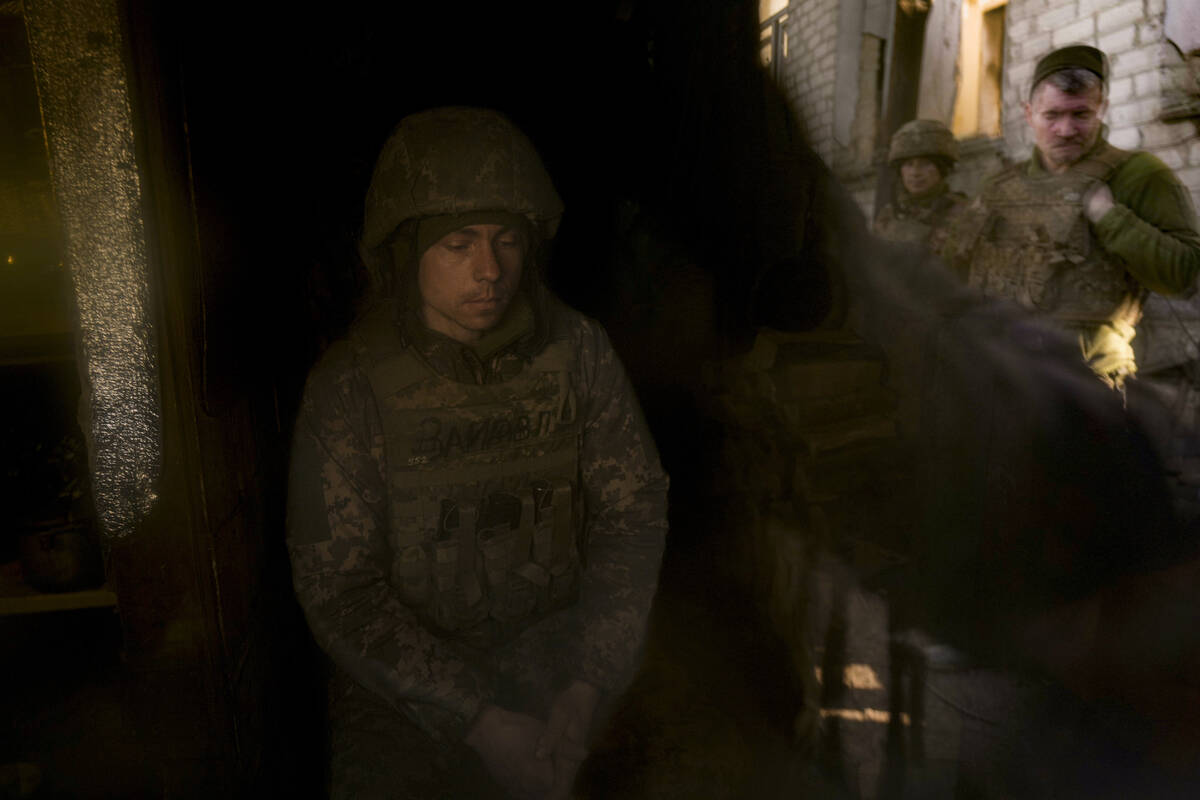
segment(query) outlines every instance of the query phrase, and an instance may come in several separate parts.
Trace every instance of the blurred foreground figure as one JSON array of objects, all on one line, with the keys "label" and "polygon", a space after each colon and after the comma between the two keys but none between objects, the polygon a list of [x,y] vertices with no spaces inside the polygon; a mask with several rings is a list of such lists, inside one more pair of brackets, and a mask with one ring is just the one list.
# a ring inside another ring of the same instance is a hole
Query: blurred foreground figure
[{"label": "blurred foreground figure", "polygon": [[891,138],[888,155],[888,166],[897,172],[900,180],[896,190],[896,199],[882,208],[874,222],[874,232],[887,240],[926,245],[936,253],[944,243],[947,229],[968,198],[964,194],[951,190],[946,180],[958,159],[958,146],[952,132],[941,123],[933,120],[914,120],[903,125]]},{"label": "blurred foreground figure", "polygon": [[561,203],[531,143],[505,118],[491,111],[446,107],[408,117],[395,129],[378,159],[366,201],[361,253],[380,285],[379,296],[344,339],[331,347],[309,376],[294,440],[289,496],[289,542],[295,589],[317,641],[336,665],[331,695],[333,797],[565,797],[583,758],[600,708],[631,679],[656,584],[666,529],[666,477],[626,376],[601,326],[563,305],[543,287],[539,256],[561,217]]},{"label": "blurred foreground figure", "polygon": [[[876,239],[863,257],[847,262],[854,328],[887,358],[889,384],[899,396],[908,467],[896,496],[913,500],[912,508],[849,531],[898,553],[897,564],[876,575],[861,571],[870,586],[880,586],[888,598],[891,631],[919,630],[930,635],[913,643],[947,643],[969,656],[969,670],[939,674],[929,665],[911,680],[928,689],[930,741],[950,730],[958,738],[951,775],[963,797],[1192,797],[1200,783],[1200,702],[1200,637],[1196,623],[1197,532],[1177,517],[1158,445],[1148,423],[1169,413],[1137,380],[1128,383],[1128,407],[1079,356],[1078,334],[1052,313],[964,287],[917,250]],[[888,781],[920,780],[919,747],[889,755]],[[1010,230],[1008,220],[996,215],[989,232]],[[1061,258],[1061,280],[1078,263]],[[1091,234],[1080,216],[1074,232]],[[993,246],[980,238],[976,255]],[[1039,238],[1025,240],[1035,255]],[[916,691],[905,703],[922,703]]]},{"label": "blurred foreground figure", "polygon": [[1169,168],[1150,153],[1120,150],[1105,141],[1102,120],[1107,107],[1108,58],[1096,48],[1080,45],[1057,49],[1038,61],[1024,114],[1036,144],[1031,158],[990,177],[951,236],[946,255],[963,272],[969,286],[991,297],[1007,298],[1048,317],[1078,339],[1083,358],[1106,384],[1119,388],[1138,369],[1132,343],[1149,291],[1172,295],[1190,292],[1200,265],[1200,236],[1189,194]]},{"label": "blurred foreground figure", "polygon": [[[869,586],[880,585],[888,599],[891,630],[925,632],[911,644],[947,643],[969,656],[965,672],[937,673],[936,645],[919,654],[928,662],[910,679],[929,689],[923,701],[915,690],[903,703],[926,703],[931,752],[948,730],[957,738],[952,775],[962,797],[1192,797],[1200,783],[1199,652],[1196,531],[1176,518],[1163,464],[1144,418],[1168,413],[1132,381],[1128,408],[1078,357],[1077,345],[1050,320],[1002,303],[989,304],[937,280],[943,276],[907,251],[857,271],[866,334],[887,353],[889,366],[916,369],[916,375],[894,384],[902,395],[917,395],[921,435],[909,438],[910,471],[898,494],[916,501],[909,530],[902,513],[860,529],[888,549],[900,540],[898,565],[877,576],[863,571]],[[920,780],[919,748],[912,744],[907,757],[889,752],[888,781]],[[889,692],[905,691],[892,675]],[[923,708],[899,706],[912,715]]]}]

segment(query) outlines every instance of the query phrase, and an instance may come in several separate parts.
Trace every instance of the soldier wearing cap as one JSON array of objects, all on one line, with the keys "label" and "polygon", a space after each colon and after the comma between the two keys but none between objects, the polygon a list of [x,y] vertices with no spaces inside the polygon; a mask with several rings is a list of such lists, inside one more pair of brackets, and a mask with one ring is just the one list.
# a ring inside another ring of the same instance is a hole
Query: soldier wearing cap
[{"label": "soldier wearing cap", "polygon": [[887,240],[925,245],[936,253],[942,246],[947,229],[958,211],[968,200],[964,194],[950,189],[946,179],[958,159],[958,146],[953,133],[943,124],[934,120],[913,120],[900,127],[891,139],[888,155],[888,164],[898,175],[895,201],[885,205],[877,215],[873,228],[876,234]]},{"label": "soldier wearing cap", "polygon": [[1173,296],[1191,291],[1200,265],[1200,237],[1190,194],[1168,167],[1150,153],[1118,149],[1105,140],[1102,119],[1107,107],[1108,59],[1102,51],[1082,44],[1054,50],[1037,63],[1024,116],[1036,142],[1031,157],[990,177],[954,227],[944,255],[962,272],[969,286],[988,296],[1010,299],[1049,318],[1078,340],[1083,358],[1104,382],[1118,388],[1138,369],[1132,343],[1149,291]]},{"label": "soldier wearing cap", "polygon": [[344,339],[332,345],[309,376],[295,432],[289,490],[288,539],[295,590],[317,642],[334,663],[331,696],[332,795],[336,797],[566,797],[599,711],[630,679],[656,584],[666,529],[666,478],[627,377],[602,328],[555,299],[542,283],[539,259],[563,209],[532,145],[506,118],[492,111],[447,107],[407,117],[396,127],[379,156],[367,195],[360,251],[378,284],[377,298]]}]

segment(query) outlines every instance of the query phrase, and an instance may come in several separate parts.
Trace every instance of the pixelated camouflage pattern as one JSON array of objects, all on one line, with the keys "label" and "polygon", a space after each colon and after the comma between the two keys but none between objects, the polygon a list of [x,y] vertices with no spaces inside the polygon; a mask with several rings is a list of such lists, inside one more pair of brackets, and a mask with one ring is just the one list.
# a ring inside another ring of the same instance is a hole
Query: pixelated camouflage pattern
[{"label": "pixelated camouflage pattern", "polygon": [[929,247],[935,254],[944,246],[949,230],[967,202],[967,197],[963,193],[948,190],[943,182],[943,190],[928,198],[915,199],[901,188],[898,200],[885,206],[874,221],[873,230],[878,236],[890,241],[920,244]]},{"label": "pixelated camouflage pattern", "polygon": [[575,353],[567,340],[550,340],[523,368],[504,381],[487,384],[456,380],[436,372],[403,344],[387,305],[362,320],[355,335],[372,365],[368,372],[384,426],[388,466],[390,543],[395,553],[390,580],[407,604],[417,609],[428,627],[485,649],[507,640],[537,618],[571,604],[578,590],[582,538],[578,473],[580,424],[577,399],[572,386]]},{"label": "pixelated camouflage pattern", "polygon": [[553,236],[564,207],[531,142],[506,117],[492,110],[463,107],[444,107],[405,117],[393,131],[378,157],[367,194],[361,243],[369,251],[383,244],[403,221],[425,217],[485,210],[504,210],[525,215],[546,238]]},{"label": "pixelated camouflage pattern", "polygon": [[986,296],[1010,299],[1025,307],[1069,323],[1096,323],[1117,320],[1136,325],[1144,293],[1122,259],[1106,251],[1097,241],[1083,212],[1083,197],[1090,188],[1108,178],[1131,154],[1102,142],[1090,155],[1063,173],[1031,173],[1026,164],[1014,165],[989,180],[965,214],[982,220],[966,266],[966,283]]},{"label": "pixelated camouflage pattern", "polygon": [[[482,647],[462,637],[435,632],[395,586],[396,539],[413,533],[390,529],[386,430],[370,380],[371,356],[353,336],[332,346],[309,377],[295,433],[289,490],[288,539],[295,589],[315,636],[345,677],[402,712],[436,740],[457,740],[483,703],[503,701],[511,708],[532,713],[554,687],[574,677],[613,692],[631,675],[655,589],[666,529],[666,479],[628,379],[601,326],[552,300],[545,309],[553,341],[567,344],[572,354],[569,379],[579,419],[578,458],[585,548],[577,604],[546,617],[501,645]],[[424,328],[409,312],[395,330],[429,369],[446,379],[444,408],[470,416],[471,409],[454,405],[468,396],[451,381],[471,386],[470,393],[520,378],[530,363],[518,347],[506,347],[484,362],[468,347]]]},{"label": "pixelated camouflage pattern", "polygon": [[888,163],[894,166],[907,159],[917,157],[942,157],[954,162],[958,162],[958,144],[953,134],[943,123],[933,120],[913,120],[900,127],[892,137],[889,146]]}]

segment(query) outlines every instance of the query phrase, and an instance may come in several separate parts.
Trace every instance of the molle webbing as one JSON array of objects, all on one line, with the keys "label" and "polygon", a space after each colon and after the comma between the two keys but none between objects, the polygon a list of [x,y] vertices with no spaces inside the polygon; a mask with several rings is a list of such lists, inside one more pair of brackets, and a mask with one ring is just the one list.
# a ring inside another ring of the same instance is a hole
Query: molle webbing
[{"label": "molle webbing", "polygon": [[1086,158],[1062,173],[1030,172],[1030,162],[1011,167],[989,183],[981,199],[989,213],[970,258],[968,284],[988,296],[1007,298],[1066,323],[1097,323],[1125,317],[1131,308],[1135,323],[1141,291],[1121,259],[1105,251],[1096,239],[1084,214],[1083,199],[1090,188],[1107,181],[1133,154],[1101,141]]},{"label": "molle webbing", "polygon": [[490,479],[501,480],[520,476],[532,472],[562,472],[577,463],[577,436],[573,431],[547,438],[543,452],[525,456],[520,461],[497,463],[462,463],[444,468],[408,471],[394,475],[388,484],[390,489],[414,489],[422,486],[478,483]]},{"label": "molle webbing", "polygon": [[361,322],[357,334],[368,356],[367,374],[378,404],[388,465],[388,539],[393,551],[390,579],[404,601],[444,632],[483,648],[510,637],[538,616],[574,601],[581,561],[576,541],[582,517],[577,495],[581,426],[572,376],[576,373],[575,352],[568,341],[553,341],[512,379],[485,385],[460,382],[440,375],[402,345],[397,325],[382,312]]}]

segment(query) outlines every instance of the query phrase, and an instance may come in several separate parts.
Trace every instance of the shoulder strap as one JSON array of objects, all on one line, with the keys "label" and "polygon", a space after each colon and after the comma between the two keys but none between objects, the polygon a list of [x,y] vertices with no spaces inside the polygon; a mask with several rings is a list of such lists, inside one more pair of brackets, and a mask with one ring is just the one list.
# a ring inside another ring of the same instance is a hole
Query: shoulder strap
[{"label": "shoulder strap", "polygon": [[1113,146],[1106,141],[1102,140],[1087,158],[1073,166],[1072,169],[1096,180],[1107,183],[1118,169],[1134,156],[1136,152],[1126,150]]},{"label": "shoulder strap", "polygon": [[1007,165],[986,179],[979,196],[986,198],[993,197],[1000,192],[1002,187],[1021,175],[1028,169],[1029,160]]},{"label": "shoulder strap", "polygon": [[547,344],[543,351],[533,360],[541,372],[573,372],[575,357],[575,350],[567,340],[553,340]]},{"label": "shoulder strap", "polygon": [[399,331],[395,304],[388,303],[380,306],[367,313],[355,327],[352,334],[359,345],[367,354],[367,375],[377,399],[386,397],[425,379],[432,374],[429,368],[403,344]]}]

